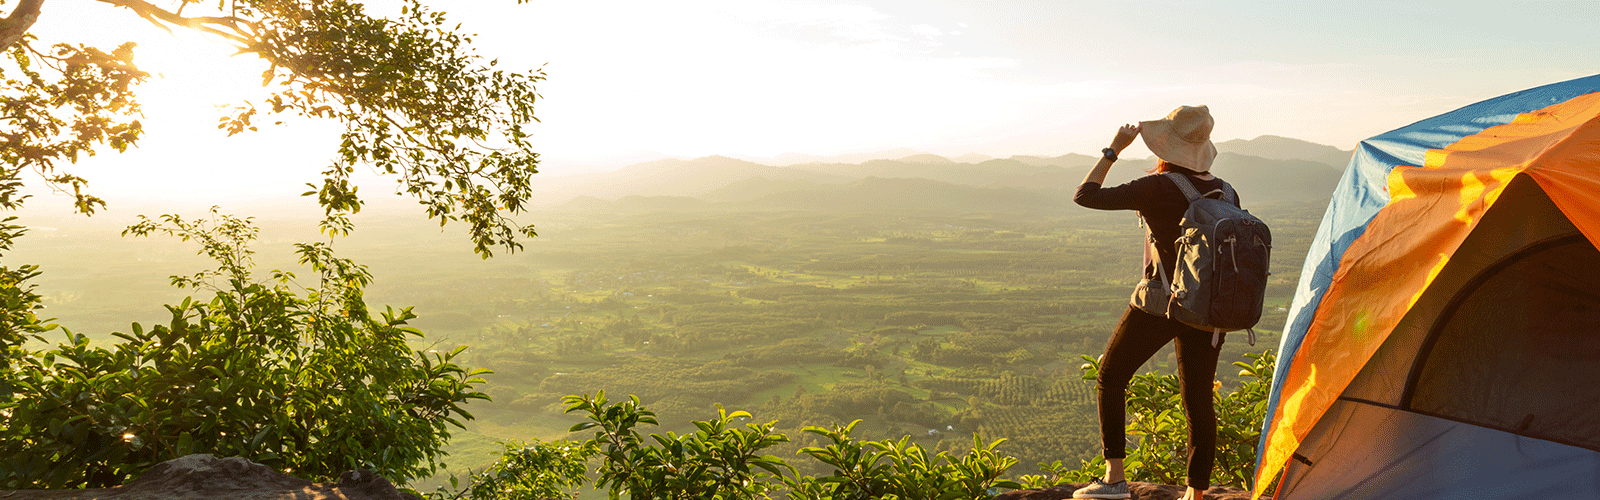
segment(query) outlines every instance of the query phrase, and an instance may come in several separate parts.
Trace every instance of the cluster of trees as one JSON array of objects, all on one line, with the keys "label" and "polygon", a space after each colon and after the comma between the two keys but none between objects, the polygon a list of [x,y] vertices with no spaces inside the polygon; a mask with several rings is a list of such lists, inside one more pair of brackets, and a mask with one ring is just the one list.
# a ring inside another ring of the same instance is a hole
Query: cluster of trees
[{"label": "cluster of trees", "polygon": [[724,355],[724,358],[739,366],[760,367],[770,367],[788,365],[813,364],[836,364],[842,362],[851,355],[839,346],[827,344],[813,338],[794,338],[783,340],[775,344],[757,346]]}]

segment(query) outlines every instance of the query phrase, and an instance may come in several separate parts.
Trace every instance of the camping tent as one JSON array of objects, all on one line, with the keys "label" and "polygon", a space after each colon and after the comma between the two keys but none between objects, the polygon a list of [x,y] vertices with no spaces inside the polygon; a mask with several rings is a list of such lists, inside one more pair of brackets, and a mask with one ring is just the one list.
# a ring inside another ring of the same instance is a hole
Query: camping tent
[{"label": "camping tent", "polygon": [[1481,102],[1362,141],[1336,190],[1306,260],[1284,332],[1256,470],[1257,485],[1282,474],[1276,499],[1600,498],[1600,251],[1600,74],[1532,89]]}]

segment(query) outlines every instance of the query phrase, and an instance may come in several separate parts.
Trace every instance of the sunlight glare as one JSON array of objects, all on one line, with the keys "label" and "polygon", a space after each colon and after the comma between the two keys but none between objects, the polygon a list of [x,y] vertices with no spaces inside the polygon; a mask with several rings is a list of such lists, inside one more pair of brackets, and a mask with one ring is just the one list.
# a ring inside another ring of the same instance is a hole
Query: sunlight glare
[{"label": "sunlight glare", "polygon": [[[220,38],[178,28],[167,33],[126,11],[91,2],[51,4],[33,31],[44,45],[67,41],[110,49],[130,40],[136,43],[134,62],[151,76],[136,88],[145,134],[136,148],[121,154],[103,147],[100,154],[60,168],[91,180],[87,191],[108,200],[110,211],[126,205],[153,202],[206,205],[266,197],[289,198],[304,190],[304,183],[318,180],[337,138],[337,128],[329,124],[288,118],[282,126],[273,125],[280,117],[258,115],[255,125],[261,130],[230,137],[217,127],[219,119],[246,102],[259,102],[271,93],[261,84],[268,65],[256,56],[235,54],[237,50]],[[48,208],[61,204],[41,199],[35,206]]]}]

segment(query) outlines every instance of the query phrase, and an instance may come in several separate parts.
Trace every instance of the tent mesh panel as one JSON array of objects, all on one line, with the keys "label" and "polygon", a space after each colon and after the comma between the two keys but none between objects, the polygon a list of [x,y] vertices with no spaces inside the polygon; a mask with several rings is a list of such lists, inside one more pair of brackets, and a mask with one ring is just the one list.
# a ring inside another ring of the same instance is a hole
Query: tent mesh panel
[{"label": "tent mesh panel", "polygon": [[1600,251],[1579,235],[1537,244],[1492,266],[1459,293],[1434,327],[1431,340],[1413,375],[1406,407],[1414,411],[1600,451],[1600,368]]}]

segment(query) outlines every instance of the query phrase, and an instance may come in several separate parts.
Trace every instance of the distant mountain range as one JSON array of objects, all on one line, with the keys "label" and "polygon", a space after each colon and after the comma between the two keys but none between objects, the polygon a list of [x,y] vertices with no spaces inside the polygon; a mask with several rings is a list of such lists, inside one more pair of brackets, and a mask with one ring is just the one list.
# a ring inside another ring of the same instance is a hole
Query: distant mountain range
[{"label": "distant mountain range", "polygon": [[1226,152],[1275,160],[1306,160],[1330,165],[1341,171],[1347,166],[1354,151],[1341,150],[1332,146],[1322,145],[1296,139],[1270,135],[1264,135],[1250,140],[1236,139],[1215,144],[1220,152]]},{"label": "distant mountain range", "polygon": [[[1015,156],[1003,159],[974,154],[951,158],[908,150],[893,150],[894,158],[825,158],[796,155],[781,156],[788,166],[774,166],[720,155],[687,160],[671,159],[635,164],[616,171],[535,179],[536,198],[548,209],[571,211],[690,211],[719,209],[768,210],[953,212],[1061,212],[1078,209],[1070,201],[1071,193],[1098,158],[1074,153],[1055,157]],[[1246,203],[1327,199],[1352,152],[1285,137],[1264,136],[1254,139],[1221,142],[1213,171],[1234,185]],[[1154,164],[1152,159],[1126,159],[1113,169],[1107,183],[1121,183],[1141,175]]]}]

